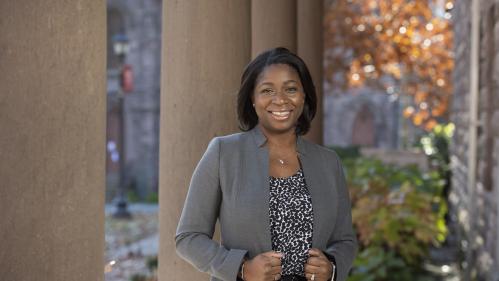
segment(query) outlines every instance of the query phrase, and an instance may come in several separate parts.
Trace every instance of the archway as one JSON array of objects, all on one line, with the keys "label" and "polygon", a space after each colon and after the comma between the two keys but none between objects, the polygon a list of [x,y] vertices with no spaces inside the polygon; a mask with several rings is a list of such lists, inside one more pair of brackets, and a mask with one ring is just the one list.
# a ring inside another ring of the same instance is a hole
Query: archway
[{"label": "archway", "polygon": [[352,135],[352,144],[359,146],[365,146],[372,147],[376,145],[375,138],[375,132],[374,115],[367,105],[363,105],[359,111],[358,111],[353,124]]}]

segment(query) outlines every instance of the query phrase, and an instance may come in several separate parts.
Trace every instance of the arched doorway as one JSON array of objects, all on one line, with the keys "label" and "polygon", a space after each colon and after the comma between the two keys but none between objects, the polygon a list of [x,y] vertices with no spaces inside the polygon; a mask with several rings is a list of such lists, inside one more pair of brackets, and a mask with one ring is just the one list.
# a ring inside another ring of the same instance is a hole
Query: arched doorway
[{"label": "arched doorway", "polygon": [[375,146],[375,132],[374,115],[367,105],[363,105],[359,111],[358,111],[353,123],[352,132],[352,145],[359,146],[364,146],[371,147]]}]

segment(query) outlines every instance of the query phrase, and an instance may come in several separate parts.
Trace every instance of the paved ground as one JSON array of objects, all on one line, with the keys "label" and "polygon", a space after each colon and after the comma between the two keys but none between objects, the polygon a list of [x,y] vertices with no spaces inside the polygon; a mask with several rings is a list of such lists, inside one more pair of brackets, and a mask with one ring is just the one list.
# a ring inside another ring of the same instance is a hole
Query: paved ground
[{"label": "paved ground", "polygon": [[106,206],[106,252],[105,281],[152,281],[156,280],[156,274],[147,267],[147,261],[154,257],[157,257],[158,249],[158,224],[157,213],[158,209],[157,205],[141,204],[131,204],[129,210],[132,214],[133,218],[129,220],[116,219],[111,216],[115,208],[111,205]]}]

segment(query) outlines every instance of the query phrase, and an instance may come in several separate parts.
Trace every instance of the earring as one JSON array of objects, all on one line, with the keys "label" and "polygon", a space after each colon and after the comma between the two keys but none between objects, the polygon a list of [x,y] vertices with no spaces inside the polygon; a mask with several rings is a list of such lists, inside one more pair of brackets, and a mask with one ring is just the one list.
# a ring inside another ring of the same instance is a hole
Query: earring
[{"label": "earring", "polygon": [[253,107],[255,107],[255,104],[253,102]]}]

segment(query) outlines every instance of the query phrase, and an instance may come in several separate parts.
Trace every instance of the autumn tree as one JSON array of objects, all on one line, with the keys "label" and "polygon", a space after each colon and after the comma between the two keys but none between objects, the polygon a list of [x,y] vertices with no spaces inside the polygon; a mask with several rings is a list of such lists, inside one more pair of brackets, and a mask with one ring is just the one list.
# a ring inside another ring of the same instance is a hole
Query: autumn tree
[{"label": "autumn tree", "polygon": [[332,87],[333,92],[340,93],[350,87],[372,87],[384,90],[389,94],[412,96],[413,104],[404,108],[404,116],[411,119],[414,124],[428,130],[432,129],[438,122],[447,119],[449,103],[452,91],[451,74],[454,65],[452,47],[453,36],[450,11],[453,7],[452,1],[426,0],[420,1],[402,0],[336,0],[328,7],[325,17],[325,77]]}]

